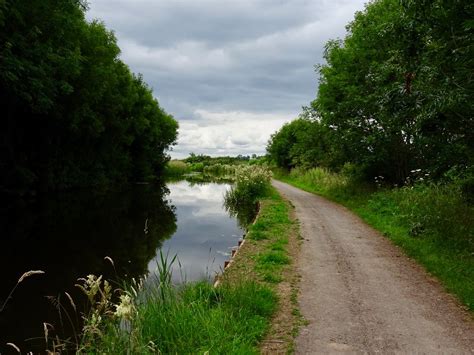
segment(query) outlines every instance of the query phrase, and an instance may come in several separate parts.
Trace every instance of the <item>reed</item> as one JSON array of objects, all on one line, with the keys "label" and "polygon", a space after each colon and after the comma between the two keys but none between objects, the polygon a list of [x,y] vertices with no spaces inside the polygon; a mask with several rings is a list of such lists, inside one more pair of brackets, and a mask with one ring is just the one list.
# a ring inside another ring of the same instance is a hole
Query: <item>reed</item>
[{"label": "reed", "polygon": [[160,253],[158,272],[143,282],[136,282],[114,291],[120,293],[119,301],[113,302],[108,284],[101,277],[89,276],[81,281],[80,287],[89,299],[92,307],[89,313],[84,316],[85,322],[80,343],[76,350],[81,353],[106,353],[123,354],[138,353],[142,354],[155,353],[258,353],[257,345],[267,329],[269,319],[275,309],[277,301],[274,292],[269,288],[252,281],[240,282],[234,285],[225,284],[216,288],[205,282],[176,285],[172,285],[171,270],[177,258]]}]

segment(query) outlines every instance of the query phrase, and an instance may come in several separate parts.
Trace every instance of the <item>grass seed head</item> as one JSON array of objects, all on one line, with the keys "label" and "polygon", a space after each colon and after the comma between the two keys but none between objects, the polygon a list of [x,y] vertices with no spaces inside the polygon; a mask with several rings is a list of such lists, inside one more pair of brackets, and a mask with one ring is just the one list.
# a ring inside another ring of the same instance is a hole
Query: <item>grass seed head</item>
[{"label": "grass seed head", "polygon": [[19,284],[20,283],[25,279],[31,276],[41,274],[45,274],[45,272],[41,270],[31,270],[29,271],[24,273],[19,279],[17,283]]}]

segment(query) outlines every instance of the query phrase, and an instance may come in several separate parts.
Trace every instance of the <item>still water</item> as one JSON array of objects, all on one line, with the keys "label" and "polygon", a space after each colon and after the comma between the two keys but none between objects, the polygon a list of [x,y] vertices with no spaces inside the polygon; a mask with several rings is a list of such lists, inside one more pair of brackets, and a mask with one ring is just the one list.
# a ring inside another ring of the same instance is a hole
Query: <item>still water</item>
[{"label": "still water", "polygon": [[[74,285],[78,278],[91,274],[101,275],[112,280],[128,280],[155,272],[160,251],[171,256],[177,255],[179,262],[174,264],[173,279],[177,282],[204,279],[212,280],[229,256],[231,248],[236,245],[243,232],[235,218],[229,216],[223,206],[223,195],[230,185],[214,183],[198,184],[182,181],[163,186],[155,185],[143,185],[131,186],[123,190],[97,194],[86,192],[77,192],[52,196],[38,201],[17,203],[2,207],[0,219],[0,311],[7,300],[6,306],[0,313],[0,353],[6,352],[5,343],[12,342],[26,349],[40,350],[43,342],[43,322],[52,323],[61,338],[73,337],[81,317],[72,310],[64,292],[71,293],[80,311],[85,308],[85,300]],[[29,270],[43,270],[45,274],[31,276],[20,283],[8,301],[8,296],[22,274]],[[114,265],[103,258],[107,256],[113,259]]]}]

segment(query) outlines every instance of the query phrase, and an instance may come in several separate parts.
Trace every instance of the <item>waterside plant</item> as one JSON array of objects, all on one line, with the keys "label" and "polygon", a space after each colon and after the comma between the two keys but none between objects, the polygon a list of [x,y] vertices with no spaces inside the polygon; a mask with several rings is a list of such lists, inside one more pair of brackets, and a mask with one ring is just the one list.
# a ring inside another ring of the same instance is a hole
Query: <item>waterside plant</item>
[{"label": "waterside plant", "polygon": [[[47,351],[55,354],[64,352],[117,354],[195,353],[202,354],[220,353],[239,354],[258,354],[258,343],[264,337],[277,304],[277,296],[273,289],[252,279],[243,279],[235,283],[223,283],[217,287],[205,282],[186,283],[178,285],[172,283],[171,270],[177,256],[170,258],[161,254],[157,272],[144,279],[136,280],[120,286],[116,283],[105,280],[102,276],[90,275],[78,280],[77,286],[85,296],[88,306],[82,312],[82,326],[73,339],[59,339],[55,334],[53,325],[44,323],[44,339]],[[68,295],[68,301],[79,316],[82,300],[73,298]],[[20,352],[20,347],[10,342],[7,346]],[[31,272],[20,280],[31,275]]]},{"label": "waterside plant", "polygon": [[270,184],[272,173],[266,166],[248,165],[241,165],[236,167],[233,179],[234,183],[230,190],[228,190],[224,197],[224,206],[231,215],[236,216],[241,226],[245,227],[250,224],[254,217],[258,200],[269,195],[271,188]]}]

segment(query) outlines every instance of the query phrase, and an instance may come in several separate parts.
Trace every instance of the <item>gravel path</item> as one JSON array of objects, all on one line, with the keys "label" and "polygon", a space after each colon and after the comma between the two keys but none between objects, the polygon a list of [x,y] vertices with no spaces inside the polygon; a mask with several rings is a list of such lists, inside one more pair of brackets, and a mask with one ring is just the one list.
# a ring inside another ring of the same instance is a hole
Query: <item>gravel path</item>
[{"label": "gravel path", "polygon": [[442,287],[419,266],[408,258],[385,238],[364,223],[344,207],[278,181],[273,181],[273,185],[295,205],[296,215],[301,223],[301,232],[304,240],[299,261],[299,271],[302,275],[299,302],[302,314],[310,324],[302,328],[296,342],[296,352],[300,354],[335,353],[343,352],[358,353],[463,354],[474,354],[474,322],[472,317],[462,309],[454,298],[443,291]]}]

